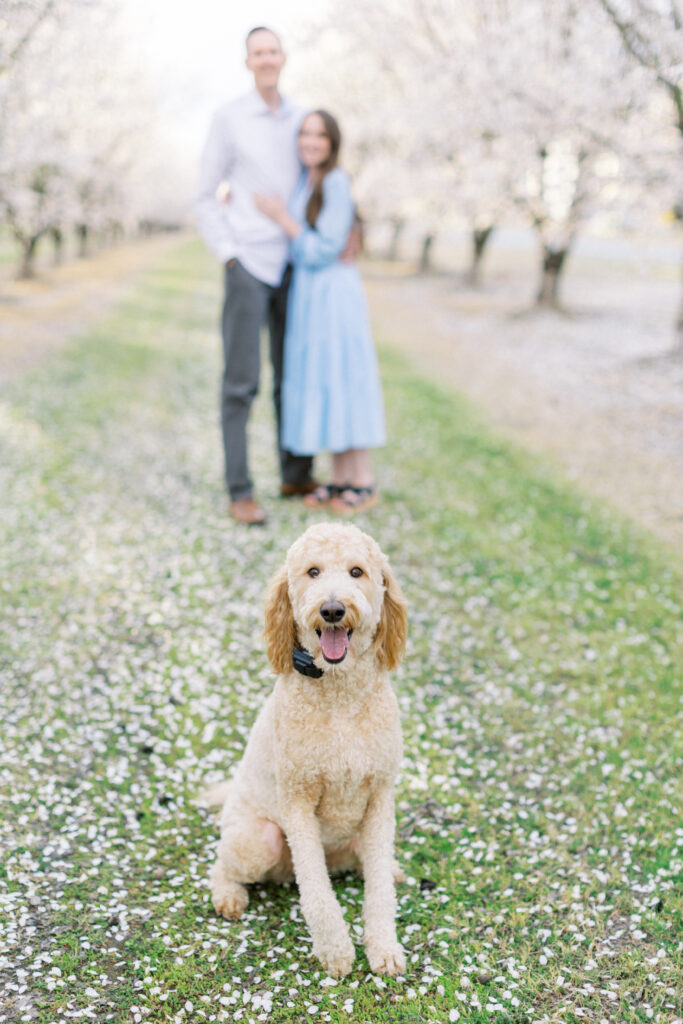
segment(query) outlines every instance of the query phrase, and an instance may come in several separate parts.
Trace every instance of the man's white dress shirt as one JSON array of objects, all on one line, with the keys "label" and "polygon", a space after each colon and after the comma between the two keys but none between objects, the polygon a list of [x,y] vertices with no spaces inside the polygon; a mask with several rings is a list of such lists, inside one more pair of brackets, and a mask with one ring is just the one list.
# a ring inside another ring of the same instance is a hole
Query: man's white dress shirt
[{"label": "man's white dress shirt", "polygon": [[[223,106],[214,116],[200,163],[200,171],[195,200],[195,209],[198,228],[210,250],[224,263],[236,257],[254,277],[274,286],[280,283],[287,258],[288,238],[282,229],[255,207],[253,193],[277,194],[287,203],[302,171],[297,151],[297,134],[306,111],[282,97],[278,111],[272,111],[255,89],[250,93]],[[230,185],[230,199],[226,204],[217,197],[218,186],[225,181]]]}]

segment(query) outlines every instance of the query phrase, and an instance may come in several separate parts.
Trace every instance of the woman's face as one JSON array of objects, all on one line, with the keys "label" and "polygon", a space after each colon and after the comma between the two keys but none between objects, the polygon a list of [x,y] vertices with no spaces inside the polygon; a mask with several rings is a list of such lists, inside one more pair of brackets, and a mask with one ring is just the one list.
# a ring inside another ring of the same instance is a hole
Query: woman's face
[{"label": "woman's face", "polygon": [[298,138],[299,155],[302,163],[309,168],[318,167],[326,161],[330,154],[331,144],[326,132],[324,123],[319,114],[310,114],[305,119],[301,127]]}]

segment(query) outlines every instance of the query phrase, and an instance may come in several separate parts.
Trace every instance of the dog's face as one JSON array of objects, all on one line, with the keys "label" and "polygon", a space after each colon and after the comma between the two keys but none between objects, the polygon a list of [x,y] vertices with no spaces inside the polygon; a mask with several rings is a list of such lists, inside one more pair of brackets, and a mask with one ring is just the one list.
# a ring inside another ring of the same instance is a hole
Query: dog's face
[{"label": "dog's face", "polygon": [[328,527],[304,535],[290,550],[286,564],[289,595],[299,640],[317,662],[322,658],[321,666],[338,665],[363,653],[371,646],[379,623],[384,593],[384,584],[378,547],[364,535],[349,537],[348,532]]},{"label": "dog's face", "polygon": [[278,672],[290,671],[292,650],[296,644],[304,647],[324,672],[334,668],[345,672],[361,657],[372,649],[380,666],[394,668],[400,660],[406,637],[406,618],[405,603],[385,557],[374,540],[354,526],[324,523],[310,527],[291,547],[283,569],[274,580],[268,595],[266,611],[266,633],[269,657]]}]

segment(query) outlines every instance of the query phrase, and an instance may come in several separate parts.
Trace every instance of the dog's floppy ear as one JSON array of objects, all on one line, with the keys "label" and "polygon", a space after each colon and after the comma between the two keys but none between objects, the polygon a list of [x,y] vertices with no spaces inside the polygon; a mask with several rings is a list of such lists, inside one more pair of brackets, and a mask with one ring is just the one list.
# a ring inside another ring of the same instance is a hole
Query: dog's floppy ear
[{"label": "dog's floppy ear", "polygon": [[375,647],[378,661],[381,666],[391,670],[399,665],[404,652],[407,633],[407,607],[399,586],[386,560],[383,561],[383,579],[385,590],[380,620],[375,638]]},{"label": "dog's floppy ear", "polygon": [[283,567],[272,581],[267,592],[265,607],[265,635],[268,658],[277,673],[287,672],[292,666],[292,652],[295,641],[295,631],[293,611],[289,596],[287,572]]}]

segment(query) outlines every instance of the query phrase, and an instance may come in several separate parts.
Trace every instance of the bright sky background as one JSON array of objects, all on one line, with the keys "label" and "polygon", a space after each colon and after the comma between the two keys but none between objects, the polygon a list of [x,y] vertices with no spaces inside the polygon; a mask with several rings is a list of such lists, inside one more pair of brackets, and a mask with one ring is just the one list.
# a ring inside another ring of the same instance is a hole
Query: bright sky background
[{"label": "bright sky background", "polygon": [[[187,143],[193,151],[200,147],[207,131],[211,112],[225,101],[248,90],[253,82],[244,65],[246,35],[250,28],[263,23],[281,34],[285,50],[313,17],[319,20],[325,9],[325,0],[256,0],[250,4],[236,0],[123,0],[126,26],[133,40],[137,58],[147,68],[153,81],[158,82],[168,116],[179,121],[188,134]],[[287,88],[287,67],[281,79],[285,92]]]}]

